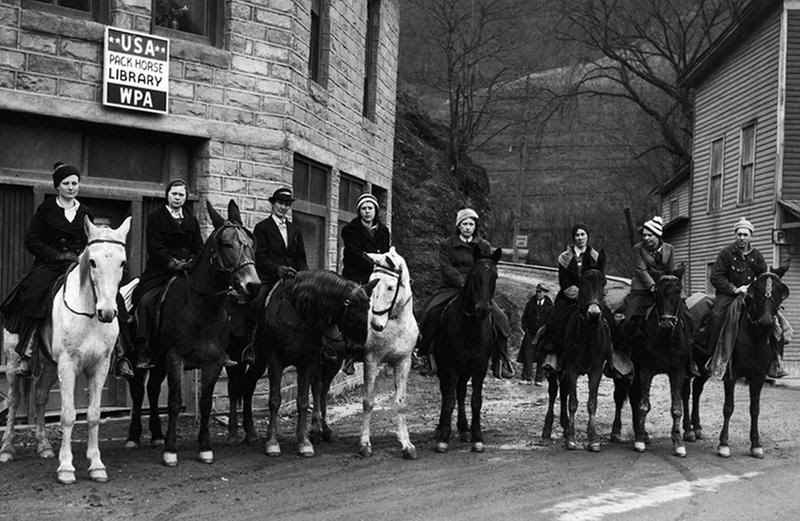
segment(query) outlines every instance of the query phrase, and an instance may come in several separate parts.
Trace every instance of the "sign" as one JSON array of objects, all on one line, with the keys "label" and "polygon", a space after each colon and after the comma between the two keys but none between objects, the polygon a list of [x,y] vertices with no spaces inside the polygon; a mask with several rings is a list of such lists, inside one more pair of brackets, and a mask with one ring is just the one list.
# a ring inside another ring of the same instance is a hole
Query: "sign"
[{"label": "sign", "polygon": [[788,229],[773,229],[773,243],[776,245],[800,245],[800,228],[792,228]]},{"label": "sign", "polygon": [[528,236],[526,235],[517,235],[515,239],[515,244],[516,248],[523,248],[523,249],[528,247]]},{"label": "sign", "polygon": [[103,104],[132,110],[167,114],[168,104],[169,66],[169,40],[148,34],[114,28],[107,26],[105,31],[103,85]]}]

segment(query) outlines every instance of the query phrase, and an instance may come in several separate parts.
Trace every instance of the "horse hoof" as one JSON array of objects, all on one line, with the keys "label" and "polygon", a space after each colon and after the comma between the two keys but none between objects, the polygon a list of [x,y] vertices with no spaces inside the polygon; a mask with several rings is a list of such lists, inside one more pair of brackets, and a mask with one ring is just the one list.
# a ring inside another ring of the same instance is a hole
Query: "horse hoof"
[{"label": "horse hoof", "polygon": [[75,471],[58,471],[57,476],[58,482],[65,485],[70,485],[76,483],[75,475]]},{"label": "horse hoof", "polygon": [[621,435],[618,433],[611,433],[610,437],[609,438],[612,443],[620,443],[622,440]]},{"label": "horse hoof", "polygon": [[549,432],[543,432],[541,436],[541,439],[544,440],[551,440],[552,438],[551,432],[547,431]]},{"label": "horse hoof", "polygon": [[368,444],[362,444],[360,447],[359,451],[359,455],[365,458],[368,458],[372,456],[372,450],[370,445]]},{"label": "horse hoof", "polygon": [[600,452],[601,448],[601,444],[598,442],[592,442],[587,446],[587,450],[591,452]]},{"label": "horse hoof", "polygon": [[323,430],[321,434],[321,437],[322,441],[327,442],[332,442],[334,441],[334,437],[333,432],[329,429],[327,430]]},{"label": "horse hoof", "polygon": [[136,450],[140,449],[140,443],[132,440],[127,440],[124,446],[125,450]]},{"label": "horse hoof", "polygon": [[635,441],[634,444],[634,450],[637,452],[642,453],[645,451],[646,445],[644,441]]},{"label": "horse hoof", "polygon": [[750,455],[755,458],[761,459],[764,458],[764,451],[763,447],[752,447],[750,451]]},{"label": "horse hoof", "polygon": [[313,445],[309,444],[305,444],[307,445],[301,445],[298,449],[298,454],[301,456],[308,458],[313,457],[315,454],[313,447]]},{"label": "horse hoof", "polygon": [[199,461],[203,463],[210,464],[214,462],[214,454],[212,450],[207,450],[205,451],[199,451],[198,456]]},{"label": "horse hoof", "polygon": [[448,443],[444,442],[437,442],[434,449],[436,453],[446,453],[448,450]]},{"label": "horse hoof", "polygon": [[480,453],[484,452],[485,448],[483,443],[481,442],[474,442],[471,448],[471,452]]},{"label": "horse hoof", "polygon": [[2,452],[4,453],[0,453],[0,463],[6,463],[10,462],[14,459],[14,455],[12,453],[8,452]]},{"label": "horse hoof", "polygon": [[565,448],[568,450],[575,450],[579,447],[578,446],[576,442],[571,440],[569,440],[565,442]]},{"label": "horse hoof", "polygon": [[90,468],[89,476],[90,474],[90,479],[96,482],[100,483],[104,483],[108,481],[108,477],[105,469],[97,469],[91,470]]},{"label": "horse hoof", "polygon": [[271,457],[275,457],[280,456],[281,452],[280,447],[277,443],[273,444],[268,443],[266,446],[265,451],[266,455]]},{"label": "horse hoof", "polygon": [[695,436],[696,440],[700,440],[704,439],[703,433],[702,429],[697,429],[693,432],[695,432]]},{"label": "horse hoof", "polygon": [[471,441],[471,435],[469,431],[461,431],[459,435],[460,441],[466,443]]},{"label": "horse hoof", "polygon": [[46,449],[39,452],[39,457],[43,459],[51,459],[55,457],[55,452],[51,449]]},{"label": "horse hoof", "polygon": [[165,440],[162,438],[151,439],[151,446],[156,447],[160,447],[165,445]]},{"label": "horse hoof", "polygon": [[681,458],[685,458],[687,454],[686,448],[682,446],[681,446],[674,448],[674,455]]},{"label": "horse hoof", "polygon": [[684,438],[683,436],[684,441],[690,442],[694,443],[697,439],[696,435],[695,435],[694,431],[688,431],[684,433]]},{"label": "horse hoof", "polygon": [[417,460],[418,456],[416,448],[412,446],[403,449],[403,459],[410,460]]},{"label": "horse hoof", "polygon": [[723,458],[729,458],[731,454],[729,446],[719,446],[717,450],[717,455]]},{"label": "horse hoof", "polygon": [[178,464],[178,458],[177,453],[173,452],[163,452],[162,457],[162,462],[165,466],[170,467],[176,467]]}]

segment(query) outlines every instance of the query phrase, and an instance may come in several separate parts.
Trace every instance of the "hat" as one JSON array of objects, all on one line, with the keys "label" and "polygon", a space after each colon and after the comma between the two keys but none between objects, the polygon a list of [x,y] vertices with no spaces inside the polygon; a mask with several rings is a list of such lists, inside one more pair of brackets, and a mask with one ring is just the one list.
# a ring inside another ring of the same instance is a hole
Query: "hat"
[{"label": "hat", "polygon": [[287,187],[282,187],[275,190],[271,197],[267,198],[270,203],[274,203],[277,201],[282,201],[292,203],[295,199],[292,193],[292,189]]},{"label": "hat", "polygon": [[456,228],[461,224],[461,222],[469,218],[470,218],[476,221],[479,219],[477,212],[470,208],[464,208],[459,210],[457,214],[456,221]]},{"label": "hat", "polygon": [[642,228],[651,232],[651,233],[660,238],[662,237],[663,219],[659,216],[654,216],[653,218],[645,222]]},{"label": "hat", "polygon": [[80,179],[80,174],[78,170],[73,166],[65,164],[61,162],[56,162],[53,166],[52,176],[54,188],[57,188],[60,183],[66,178],[72,175],[77,175]]},{"label": "hat", "polygon": [[734,230],[735,234],[740,228],[744,228],[748,230],[752,234],[755,232],[754,227],[751,222],[746,219],[747,218],[742,217],[735,225]]},{"label": "hat", "polygon": [[573,225],[571,229],[571,238],[575,238],[574,237],[578,230],[582,229],[583,230],[588,234],[589,232],[588,228],[584,223],[578,222]]},{"label": "hat", "polygon": [[549,288],[540,283],[538,283],[535,288],[536,291],[549,292]]},{"label": "hat", "polygon": [[165,191],[165,198],[169,196],[169,194],[173,187],[179,186],[183,186],[186,192],[187,197],[189,191],[188,186],[185,180],[179,179],[174,179],[166,186]]},{"label": "hat", "polygon": [[378,201],[376,197],[370,193],[365,193],[361,194],[357,200],[356,207],[356,211],[359,211],[362,205],[368,203],[372,203],[377,211],[379,207]]}]

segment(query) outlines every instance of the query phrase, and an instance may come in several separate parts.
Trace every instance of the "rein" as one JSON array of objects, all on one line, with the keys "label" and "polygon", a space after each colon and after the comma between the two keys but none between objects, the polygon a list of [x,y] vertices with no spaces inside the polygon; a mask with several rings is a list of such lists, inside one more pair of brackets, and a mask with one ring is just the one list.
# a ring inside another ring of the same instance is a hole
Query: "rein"
[{"label": "rein", "polygon": [[[391,303],[387,308],[383,310],[379,310],[371,309],[373,315],[381,316],[391,312],[395,305],[399,294],[400,287],[402,283],[401,274],[393,270],[390,270],[381,266],[376,265],[374,268],[374,272],[384,273],[392,276],[396,278],[398,283],[397,283]],[[390,314],[390,319],[393,318]]]},{"label": "rein", "polygon": [[[238,231],[243,231],[247,236],[252,238],[252,234],[242,226],[227,222],[219,228],[215,230],[209,238],[210,248],[209,262],[212,268],[216,271],[224,272],[228,274],[228,286],[223,289],[215,291],[206,291],[196,286],[192,281],[187,271],[183,273],[191,290],[199,294],[206,296],[222,296],[234,290],[234,274],[241,269],[249,265],[255,265],[252,245],[247,245],[240,242],[241,246],[234,267],[229,267],[225,265],[218,251],[218,243],[221,231],[231,228]],[[248,259],[246,255],[249,249],[250,254]]]},{"label": "rein", "polygon": [[[75,315],[82,316],[89,318],[95,318],[96,314],[95,312],[89,313],[76,310],[70,306],[67,300],[66,289],[66,278],[74,269],[79,264],[75,263],[66,273],[66,274],[62,288],[62,301],[66,309]],[[126,243],[122,241],[110,239],[93,239],[87,242],[87,247],[93,245],[93,244],[104,243],[119,245],[124,248],[126,247]],[[97,299],[96,292],[93,281],[90,285],[92,289],[93,298],[96,302]]]}]

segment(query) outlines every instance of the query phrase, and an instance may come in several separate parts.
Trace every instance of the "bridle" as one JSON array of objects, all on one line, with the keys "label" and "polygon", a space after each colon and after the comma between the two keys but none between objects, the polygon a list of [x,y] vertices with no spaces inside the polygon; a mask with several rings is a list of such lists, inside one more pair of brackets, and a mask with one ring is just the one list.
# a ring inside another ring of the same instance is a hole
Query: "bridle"
[{"label": "bridle", "polygon": [[[464,315],[468,317],[476,317],[478,312],[477,299],[475,299],[473,295],[475,293],[471,288],[469,283],[475,269],[475,265],[485,259],[477,259],[474,264],[462,289],[461,294],[466,301],[467,297],[473,304],[471,313],[462,303],[461,310]],[[490,300],[490,308],[491,306],[491,297]],[[491,317],[491,312],[489,316]]]},{"label": "bridle", "polygon": [[[678,323],[680,318],[679,316],[681,303],[681,299],[679,298],[672,313],[659,313],[659,321],[667,321],[670,325],[670,329],[674,329]],[[659,278],[659,283],[661,280],[674,281],[679,282],[680,280],[677,276],[671,275],[664,275]],[[657,306],[661,312],[660,302],[657,302]]]},{"label": "bridle", "polygon": [[[780,303],[774,297],[773,290],[774,282],[772,278],[779,279],[778,275],[768,272],[766,272],[758,277],[767,279],[764,290],[764,298],[765,302],[770,300],[773,304],[773,309],[776,310],[780,309]],[[751,317],[750,306],[744,305],[745,313],[748,319],[753,325],[757,325],[760,319]],[[744,298],[748,301],[752,298],[748,295]]]},{"label": "bridle", "polygon": [[[89,313],[76,310],[71,307],[67,301],[66,288],[66,280],[62,290],[62,301],[66,309],[75,315],[82,316],[89,318],[95,318],[96,314],[95,312]],[[93,244],[104,243],[113,244],[121,246],[125,249],[126,243],[122,241],[111,239],[93,239],[86,243],[87,248]],[[96,302],[97,299],[96,290],[94,284],[93,279],[91,285],[93,297]]]},{"label": "bridle", "polygon": [[[389,275],[396,278],[397,282],[391,304],[386,309],[380,310],[371,309],[372,315],[381,316],[391,312],[395,305],[399,294],[400,286],[402,285],[401,272],[399,271],[391,270],[375,264],[373,271],[374,274],[376,272]],[[392,316],[388,317],[392,319]]]},{"label": "bridle", "polygon": [[[194,285],[191,280],[187,271],[183,273],[193,291],[206,296],[218,296],[226,294],[233,291],[235,282],[235,274],[241,269],[249,265],[255,265],[252,241],[253,237],[252,233],[241,225],[226,221],[223,225],[216,229],[209,238],[210,248],[209,262],[213,270],[226,273],[228,274],[228,283],[227,287],[221,290],[209,292],[201,289]],[[239,240],[240,246],[234,266],[226,266],[222,257],[219,252],[219,242],[221,237],[221,233],[227,229],[233,229],[237,232],[242,232],[251,239],[251,243],[247,244]]]}]

